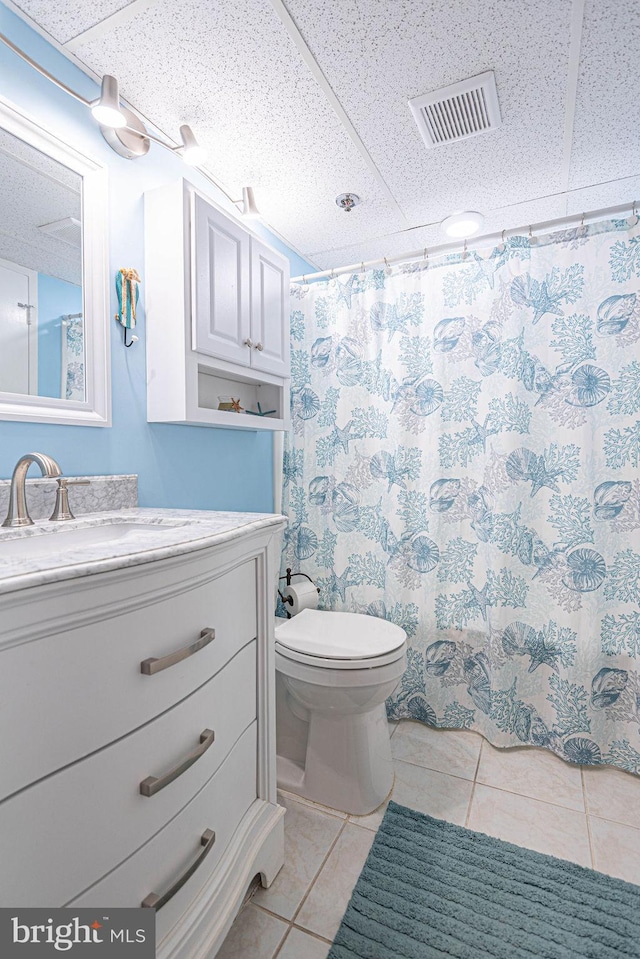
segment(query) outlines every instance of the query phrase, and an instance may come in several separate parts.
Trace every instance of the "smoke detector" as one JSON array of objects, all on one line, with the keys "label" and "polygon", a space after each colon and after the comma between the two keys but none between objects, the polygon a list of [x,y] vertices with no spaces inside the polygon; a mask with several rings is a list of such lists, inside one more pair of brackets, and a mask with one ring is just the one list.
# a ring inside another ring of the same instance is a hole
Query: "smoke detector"
[{"label": "smoke detector", "polygon": [[488,71],[477,76],[417,97],[407,101],[426,145],[429,148],[489,132],[502,124],[494,72]]},{"label": "smoke detector", "polygon": [[70,216],[50,223],[38,226],[38,228],[41,232],[60,240],[73,247],[80,248],[82,240],[82,230],[81,221],[74,217]]}]

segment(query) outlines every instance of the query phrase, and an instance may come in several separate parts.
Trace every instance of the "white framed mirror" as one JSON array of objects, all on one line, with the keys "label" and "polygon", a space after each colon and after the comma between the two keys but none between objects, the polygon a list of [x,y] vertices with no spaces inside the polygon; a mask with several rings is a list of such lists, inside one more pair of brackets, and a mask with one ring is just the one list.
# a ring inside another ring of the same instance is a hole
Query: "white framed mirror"
[{"label": "white framed mirror", "polygon": [[0,419],[91,426],[111,426],[107,219],[107,169],[61,141],[0,96]]}]

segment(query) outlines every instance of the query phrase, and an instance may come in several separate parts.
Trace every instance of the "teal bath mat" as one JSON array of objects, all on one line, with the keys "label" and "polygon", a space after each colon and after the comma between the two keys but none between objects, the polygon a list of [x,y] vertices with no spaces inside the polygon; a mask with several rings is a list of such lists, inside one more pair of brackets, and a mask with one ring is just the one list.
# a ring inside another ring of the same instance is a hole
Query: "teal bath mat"
[{"label": "teal bath mat", "polygon": [[553,857],[543,855],[425,815],[390,802],[327,959],[531,959],[640,959],[640,887]]}]

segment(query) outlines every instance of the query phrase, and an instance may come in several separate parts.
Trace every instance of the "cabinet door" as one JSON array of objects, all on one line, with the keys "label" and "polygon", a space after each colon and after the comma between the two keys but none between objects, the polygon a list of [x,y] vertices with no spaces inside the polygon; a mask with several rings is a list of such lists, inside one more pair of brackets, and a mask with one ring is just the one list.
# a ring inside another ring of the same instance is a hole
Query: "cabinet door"
[{"label": "cabinet door", "polygon": [[253,343],[251,365],[255,369],[286,377],[290,372],[289,322],[289,260],[252,237],[251,242],[251,338]]},{"label": "cabinet door", "polygon": [[194,290],[194,349],[198,352],[208,354],[245,366],[250,365],[252,350],[244,343],[250,337],[250,305],[249,301],[250,237],[241,226],[207,203],[200,196],[194,196],[194,216],[195,220],[193,261],[195,265]]}]

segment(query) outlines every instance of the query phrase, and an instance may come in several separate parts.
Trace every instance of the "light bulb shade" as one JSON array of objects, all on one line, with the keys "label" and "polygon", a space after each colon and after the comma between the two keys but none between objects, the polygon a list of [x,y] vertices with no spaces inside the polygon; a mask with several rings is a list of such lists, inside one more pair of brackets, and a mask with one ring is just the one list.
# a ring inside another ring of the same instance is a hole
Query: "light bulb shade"
[{"label": "light bulb shade", "polygon": [[261,215],[259,210],[256,205],[253,188],[249,186],[243,187],[242,194],[242,213],[245,218],[252,219],[260,219]]},{"label": "light bulb shade", "polygon": [[206,151],[198,142],[194,134],[189,125],[183,124],[180,128],[180,132],[182,143],[181,154],[185,162],[189,165],[197,166],[203,163],[206,158]]},{"label": "light bulb shade", "polygon": [[472,236],[479,232],[484,222],[484,218],[480,213],[473,211],[467,211],[449,217],[442,221],[441,228],[447,236],[458,239],[467,238]]},{"label": "light bulb shade", "polygon": [[119,99],[118,83],[116,78],[106,74],[102,79],[100,100],[95,101],[91,107],[93,116],[100,125],[111,128],[120,128],[127,125],[127,121],[120,108]]}]

